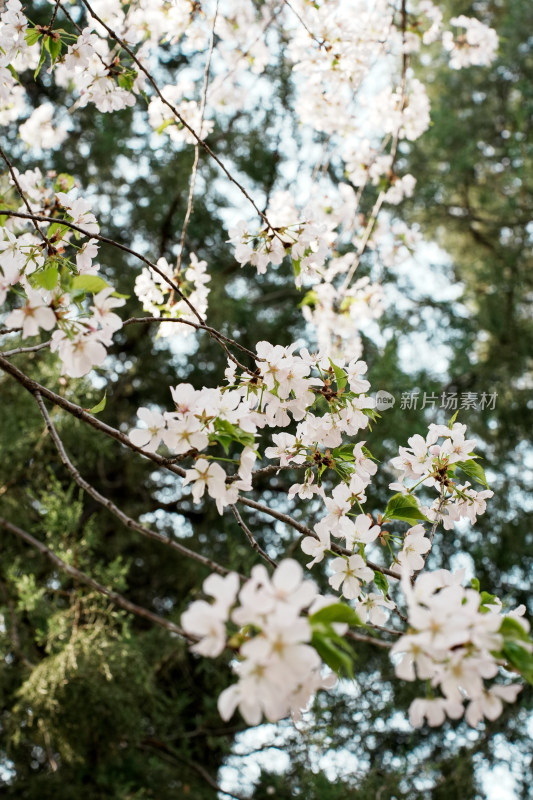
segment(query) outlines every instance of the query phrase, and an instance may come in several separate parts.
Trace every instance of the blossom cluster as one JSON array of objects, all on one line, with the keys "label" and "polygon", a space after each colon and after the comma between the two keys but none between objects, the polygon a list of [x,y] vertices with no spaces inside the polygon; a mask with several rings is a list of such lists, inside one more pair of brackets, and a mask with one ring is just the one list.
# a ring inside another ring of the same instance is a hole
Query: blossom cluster
[{"label": "blossom cluster", "polygon": [[451,25],[460,28],[464,28],[465,32],[455,37],[451,31],[444,32],[442,39],[445,49],[450,51],[450,66],[455,69],[459,69],[473,65],[480,66],[487,66],[493,61],[498,47],[498,37],[495,30],[476,19],[461,15],[450,20]]},{"label": "blossom cluster", "polygon": [[[51,350],[59,354],[63,373],[79,378],[103,363],[115,332],[122,327],[122,320],[113,310],[125,302],[104,279],[97,275],[99,265],[92,262],[98,251],[97,241],[90,236],[100,231],[90,201],[77,196],[77,189],[60,190],[73,182],[69,176],[44,175],[37,169],[21,173],[15,172],[16,179],[33,214],[47,219],[36,223],[12,217],[3,228],[0,243],[0,303],[4,303],[11,288],[23,295],[24,303],[6,315],[3,323],[9,328],[20,329],[22,338],[37,336],[41,330],[53,331],[50,343]],[[93,294],[93,304],[80,311],[80,303],[88,293]],[[76,231],[77,241],[73,237],[74,231],[69,222],[86,233]],[[27,212],[26,204],[21,204],[17,210]]]},{"label": "blossom cluster", "polygon": [[[391,650],[397,676],[408,681],[418,679],[430,681],[431,687],[441,689],[441,696],[414,699],[410,708],[410,720],[415,727],[422,726],[425,717],[431,726],[441,725],[446,716],[456,720],[464,714],[466,702],[466,721],[475,728],[483,717],[493,720],[502,712],[502,701],[514,702],[522,687],[518,684],[494,684],[487,689],[484,681],[496,677],[504,660],[501,654],[503,645],[501,603],[484,604],[481,594],[473,588],[464,589],[461,585],[465,571],[453,574],[446,570],[421,574],[412,587],[405,572],[402,587],[407,602],[409,631],[398,639]],[[511,615],[525,635],[529,630],[529,623],[523,618],[524,606]]]},{"label": "blossom cluster", "polygon": [[[442,521],[445,529],[452,529],[460,519],[466,518],[474,525],[477,515],[485,513],[486,501],[494,495],[487,485],[482,468],[474,459],[472,451],[475,444],[474,440],[465,439],[466,425],[455,422],[452,426],[430,424],[428,433],[425,438],[417,434],[409,439],[410,448],[401,447],[399,456],[391,460],[391,466],[400,472],[398,482],[390,484],[390,488],[405,494],[411,494],[413,488],[420,485],[437,488],[440,496],[429,507],[420,503],[420,510],[431,521]],[[468,481],[462,484],[455,480],[455,474],[457,469],[483,483],[487,488],[480,491],[473,489]],[[437,444],[440,438],[443,444]]]},{"label": "blossom cluster", "polygon": [[[184,629],[200,639],[191,649],[204,656],[217,657],[227,645],[235,649],[238,658],[233,665],[238,681],[223,691],[217,700],[221,717],[228,721],[237,707],[248,724],[257,725],[264,715],[269,721],[276,721],[288,715],[298,716],[319,688],[332,686],[336,678],[331,674],[323,677],[321,659],[311,643],[313,630],[306,612],[312,613],[328,601],[319,595],[315,582],[303,579],[302,569],[296,561],[287,559],[280,563],[271,578],[263,565],[254,566],[249,579],[240,590],[236,606],[239,578],[233,573],[223,578],[213,574],[203,583],[204,592],[215,600],[211,603],[201,600],[191,604],[181,618]],[[233,625],[233,632],[228,641],[227,624]]]},{"label": "blossom cluster", "polygon": [[[188,265],[185,270],[174,269],[164,257],[157,260],[158,273],[145,267],[135,280],[135,293],[141,302],[144,310],[161,319],[180,320],[184,323],[188,322],[197,323],[199,317],[205,317],[208,309],[209,282],[211,278],[207,273],[207,261],[197,259],[196,254],[190,252]],[[170,336],[176,333],[176,327],[169,325],[162,325],[159,332],[160,336]],[[185,337],[194,330],[185,323],[180,331],[180,336]],[[180,298],[173,286],[182,294]]]},{"label": "blossom cluster", "polygon": [[[279,460],[280,466],[309,464],[304,484],[298,492],[315,491],[311,486],[315,473],[319,478],[326,468],[328,457],[323,448],[335,448],[342,444],[343,434],[354,435],[368,424],[368,413],[372,410],[373,400],[364,394],[370,384],[361,377],[366,370],[365,362],[350,362],[345,370],[320,354],[313,356],[303,349],[299,355],[294,354],[295,344],[285,348],[260,341],[257,345],[256,372],[236,376],[236,365],[230,362],[226,374],[231,385],[223,388],[195,390],[190,384],[181,384],[171,389],[176,411],[163,413],[146,408],[139,408],[138,415],[143,426],[132,430],[129,437],[135,445],[153,453],[162,443],[175,455],[190,455],[196,458],[211,445],[220,444],[228,452],[229,444],[242,447],[238,465],[238,475],[232,475],[229,484],[224,467],[201,457],[188,472],[183,485],[192,484],[193,497],[197,503],[206,491],[216,500],[219,511],[237,500],[239,490],[251,490],[251,470],[257,454],[254,448],[254,439],[258,430],[266,427],[284,428],[294,421],[298,422],[295,435],[284,432],[273,434],[274,446],[266,448],[265,457]],[[317,377],[311,374],[313,367],[318,373]],[[368,460],[361,456],[361,463]]]}]

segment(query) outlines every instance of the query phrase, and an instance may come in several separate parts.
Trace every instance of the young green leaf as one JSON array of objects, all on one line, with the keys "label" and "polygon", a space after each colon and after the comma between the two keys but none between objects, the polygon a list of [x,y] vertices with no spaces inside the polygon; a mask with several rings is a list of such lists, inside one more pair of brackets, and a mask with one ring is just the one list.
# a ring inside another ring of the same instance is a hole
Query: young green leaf
[{"label": "young green leaf", "polygon": [[309,617],[309,621],[312,627],[316,624],[330,624],[338,622],[346,623],[350,625],[359,626],[363,624],[360,618],[354,610],[349,606],[343,603],[332,603],[320,609]]},{"label": "young green leaf", "polygon": [[341,391],[344,389],[347,383],[347,377],[345,371],[341,368],[334,364],[330,358],[329,360],[334,372],[338,390]]},{"label": "young green leaf", "polygon": [[484,471],[480,464],[470,458],[467,462],[456,462],[455,466],[472,479],[483,485],[488,489],[490,488],[487,482]]},{"label": "young green leaf", "polygon": [[387,595],[389,591],[389,586],[388,581],[385,575],[378,571],[374,571],[374,582],[377,588],[381,591],[383,595]]},{"label": "young green leaf", "polygon": [[422,514],[414,497],[410,495],[403,495],[397,492],[388,502],[382,521],[399,520],[411,523],[415,523],[419,521],[428,521],[426,517]]},{"label": "young green leaf", "polygon": [[47,37],[45,37],[41,45],[41,50],[40,57],[37,68],[34,73],[34,80],[37,78],[46,58],[46,54],[47,50],[45,45]]},{"label": "young green leaf", "polygon": [[53,264],[43,270],[32,274],[29,282],[35,287],[40,287],[48,291],[52,290],[57,286],[59,275],[57,265]]},{"label": "young green leaf", "polygon": [[28,27],[25,34],[25,39],[28,45],[32,46],[37,43],[40,38],[41,38],[42,34],[36,27]]},{"label": "young green leaf", "polygon": [[315,649],[323,661],[339,676],[346,675],[353,679],[353,667],[352,658],[345,652],[333,643],[330,638],[320,633],[314,633],[311,640],[311,644]]},{"label": "young green leaf", "polygon": [[529,683],[533,685],[533,655],[525,648],[516,642],[512,641],[507,641],[504,645],[502,649],[503,654],[507,660]]},{"label": "young green leaf", "polygon": [[507,616],[503,618],[500,629],[500,632],[503,636],[505,640],[518,640],[530,643],[531,641],[529,635],[519,621],[510,616]]},{"label": "young green leaf", "polygon": [[75,291],[83,291],[95,294],[110,285],[104,279],[97,275],[82,274],[74,277],[72,283],[72,289]]},{"label": "young green leaf", "polygon": [[89,409],[88,408],[89,413],[96,414],[104,410],[106,406],[106,393],[104,393],[102,400],[98,402],[95,406]]},{"label": "young green leaf", "polygon": [[48,48],[51,58],[53,64],[60,58],[61,54],[62,46],[62,42],[60,38],[48,37]]},{"label": "young green leaf", "polygon": [[449,421],[448,426],[450,430],[452,429],[455,422],[458,414],[460,412],[456,411]]}]

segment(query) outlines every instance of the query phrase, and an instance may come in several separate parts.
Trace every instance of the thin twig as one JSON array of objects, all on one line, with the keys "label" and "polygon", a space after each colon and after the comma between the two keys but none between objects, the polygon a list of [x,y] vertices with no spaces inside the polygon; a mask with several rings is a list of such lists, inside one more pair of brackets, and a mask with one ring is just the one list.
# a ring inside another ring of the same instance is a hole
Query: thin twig
[{"label": "thin twig", "polygon": [[377,218],[385,197],[386,191],[382,190],[379,194],[375,202],[362,237],[357,248],[354,261],[342,285],[339,290],[339,296],[342,297],[346,292],[353,276],[359,265],[373,231]]},{"label": "thin twig", "polygon": [[37,352],[50,346],[50,341],[48,341],[37,345],[25,347],[21,347],[6,351],[0,351],[1,355],[5,357],[9,357],[23,353]]},{"label": "thin twig", "polygon": [[104,27],[110,37],[120,45],[146,77],[161,101],[165,105],[170,109],[180,123],[189,131],[196,141],[220,167],[226,176],[241,192],[250,203],[257,213],[265,223],[269,230],[276,232],[266,216],[258,207],[252,198],[246,190],[233,176],[221,160],[182,116],[173,104],[168,101],[164,96],[150,73],[134,53],[124,40],[119,37],[93,10],[87,0],[82,0],[83,4],[94,19]]},{"label": "thin twig", "polygon": [[29,213],[29,215],[33,222],[35,228],[45,244],[49,247],[51,243],[33,218],[33,214],[32,209],[21,187],[16,174],[15,169],[0,145],[0,156],[6,164],[10,173],[14,185],[17,191]]},{"label": "thin twig", "polygon": [[[205,324],[201,324],[182,318],[146,317],[133,317],[123,321],[123,327],[135,324],[166,323],[179,323],[191,326],[197,330],[204,330],[209,333],[215,334],[218,340],[227,342],[231,345],[236,347],[251,358],[257,361],[265,361],[262,357],[237,342],[229,337],[221,333],[215,329]],[[237,361],[237,365],[245,371],[250,372],[247,368],[240,366]]]},{"label": "thin twig", "polygon": [[[278,511],[249,498],[240,496],[238,499],[242,504],[257,510],[283,522],[304,535],[312,537],[319,540],[317,533],[307,526],[300,523],[287,514]],[[401,576],[397,573],[387,568],[368,560],[367,565],[372,569],[390,577],[396,580],[400,580]],[[332,542],[331,547],[332,550],[342,555],[352,556],[354,552]]]},{"label": "thin twig", "polygon": [[261,547],[241,517],[235,505],[230,505],[230,508],[234,515],[240,528],[242,529],[251,545],[252,549],[256,552],[273,567],[277,568],[277,562],[272,559]]},{"label": "thin twig", "polygon": [[[186,233],[191,215],[193,210],[195,185],[199,160],[199,145],[196,141],[194,149],[194,159],[191,174],[186,212],[182,228],[178,253],[176,270],[178,275],[180,274]],[[211,30],[209,46],[204,72],[202,94],[200,108],[200,115],[199,130],[201,135],[204,119],[207,93],[212,55],[214,47],[215,33],[215,29],[218,13],[218,0],[217,1]]]},{"label": "thin twig", "polygon": [[348,630],[345,634],[345,637],[356,641],[368,643],[385,649],[389,649],[393,646],[391,643],[386,641],[361,634],[356,633],[352,630]]},{"label": "thin twig", "polygon": [[[391,182],[398,149],[401,125],[401,121],[393,136],[390,153],[391,159],[389,170],[389,179],[387,188],[380,192],[373,207],[361,240],[357,249],[355,259],[339,291],[341,297],[345,294],[364,253],[374,229],[377,218]],[[408,55],[405,51],[407,20],[406,0],[402,0],[401,13],[401,21],[402,41],[404,48],[402,55],[402,66],[400,88],[400,115],[404,111],[406,103],[406,87],[408,63]]]},{"label": "thin twig", "polygon": [[263,360],[239,343],[208,325],[188,299],[181,291],[175,282],[169,278],[157,265],[140,253],[125,245],[100,234],[90,232],[74,223],[64,220],[59,220],[55,218],[31,213],[16,212],[10,209],[0,209],[0,214],[34,221],[57,222],[79,232],[88,237],[113,246],[136,257],[163,278],[171,288],[187,305],[195,315],[199,323],[183,320],[172,320],[157,318],[138,318],[134,321],[176,321],[184,323],[205,331],[220,344],[229,358],[241,369],[252,375],[254,374],[250,369],[240,363],[222,343],[227,342],[249,355],[256,360]]},{"label": "thin twig", "polygon": [[53,24],[54,24],[57,13],[60,3],[61,0],[56,0],[55,6],[53,10],[52,16],[50,20],[48,25],[48,29],[51,31]]}]

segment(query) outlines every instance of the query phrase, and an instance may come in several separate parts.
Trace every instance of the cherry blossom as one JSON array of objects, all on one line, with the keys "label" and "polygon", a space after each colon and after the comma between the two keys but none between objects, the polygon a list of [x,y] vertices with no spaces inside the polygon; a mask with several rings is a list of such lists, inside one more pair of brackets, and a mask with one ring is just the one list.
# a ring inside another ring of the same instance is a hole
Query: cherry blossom
[{"label": "cherry blossom", "polygon": [[55,313],[49,305],[38,292],[31,289],[27,289],[27,302],[22,308],[12,311],[6,318],[5,322],[7,326],[11,326],[16,328],[21,327],[23,339],[29,336],[36,336],[41,328],[48,331],[52,330],[55,326],[57,321]]},{"label": "cherry blossom", "polygon": [[334,573],[329,579],[329,583],[334,589],[338,591],[342,590],[343,595],[348,599],[354,599],[359,596],[361,588],[361,584],[372,580],[374,576],[373,570],[366,566],[364,559],[359,555],[353,555],[349,557],[336,558],[331,561],[330,565]]}]

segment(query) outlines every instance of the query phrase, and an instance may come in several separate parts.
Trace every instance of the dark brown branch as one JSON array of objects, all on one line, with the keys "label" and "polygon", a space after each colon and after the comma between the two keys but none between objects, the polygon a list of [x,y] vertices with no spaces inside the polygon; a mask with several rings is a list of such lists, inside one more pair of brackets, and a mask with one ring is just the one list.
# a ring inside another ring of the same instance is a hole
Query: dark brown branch
[{"label": "dark brown branch", "polygon": [[[241,503],[277,519],[293,528],[303,535],[312,537],[318,540],[318,535],[310,528],[298,522],[288,515],[278,511],[258,502],[242,496],[238,498]],[[397,573],[387,568],[368,560],[367,565],[372,569],[397,580],[400,580],[401,576]],[[332,542],[331,549],[339,554],[349,556],[353,555],[352,551]]]},{"label": "dark brown branch", "polygon": [[230,571],[212,560],[185,547],[175,540],[164,536],[142,525],[119,509],[112,501],[101,494],[83,478],[76,467],[70,460],[66,452],[62,441],[53,424],[39,392],[35,392],[34,396],[45,421],[49,433],[58,451],[61,461],[79,486],[97,502],[106,508],[123,523],[126,527],[176,550],[179,554],[195,560],[212,570],[221,574],[227,575]]},{"label": "dark brown branch", "polygon": [[[140,253],[121,243],[100,234],[90,232],[74,223],[68,221],[47,216],[15,211],[8,209],[0,209],[0,214],[17,218],[46,222],[57,222],[79,232],[88,237],[110,245],[130,254],[137,258],[158,274],[187,305],[199,321],[198,328],[204,330],[221,345],[229,358],[241,369],[253,375],[253,371],[240,363],[230,352],[223,342],[227,342],[249,355],[255,360],[263,360],[231,338],[220,333],[215,329],[208,325],[188,299],[181,291],[175,282],[169,278],[157,265]],[[150,320],[164,321],[158,318],[150,318]],[[181,320],[174,321],[185,322]]]},{"label": "dark brown branch", "polygon": [[244,522],[235,505],[230,505],[230,508],[234,515],[240,528],[243,530],[253,550],[257,553],[272,566],[276,569],[277,564],[261,547],[249,529]]},{"label": "dark brown branch", "polygon": [[173,464],[171,459],[165,458],[154,453],[147,452],[132,443],[128,436],[103,422],[86,410],[47,388],[30,378],[1,355],[0,356],[0,368],[14,378],[29,392],[33,395],[38,393],[76,418],[81,420],[97,430],[114,439],[130,449],[144,456],[158,465],[181,477],[185,477],[186,472],[183,468]]},{"label": "dark brown branch", "polygon": [[197,637],[191,635],[175,624],[146,609],[131,602],[115,591],[107,588],[76,568],[66,563],[49,548],[26,531],[0,517],[0,527],[14,534],[43,554],[59,569],[78,581],[90,587],[99,593],[107,597],[115,604],[135,615],[143,618],[191,642],[198,641]]}]

